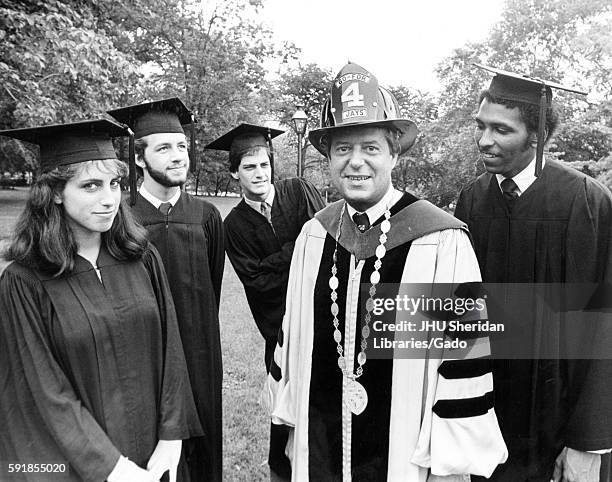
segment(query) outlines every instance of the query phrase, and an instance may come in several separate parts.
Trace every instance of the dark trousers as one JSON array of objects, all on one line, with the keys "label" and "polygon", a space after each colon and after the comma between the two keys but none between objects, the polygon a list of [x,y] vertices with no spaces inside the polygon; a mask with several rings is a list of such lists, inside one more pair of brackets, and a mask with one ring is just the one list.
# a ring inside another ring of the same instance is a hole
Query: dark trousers
[{"label": "dark trousers", "polygon": [[289,430],[288,426],[271,424],[270,433],[270,443],[268,459],[268,463],[271,469],[279,476],[285,479],[291,479],[291,466],[289,460],[285,454],[285,450],[288,438]]},{"label": "dark trousers", "polygon": [[222,479],[220,467],[214,467],[210,459],[207,454],[211,453],[210,446],[205,436],[183,440],[181,455],[177,476],[177,482],[221,482]]},{"label": "dark trousers", "polygon": [[[270,431],[270,443],[268,461],[270,468],[279,476],[286,479],[291,479],[291,467],[290,462],[285,454],[285,450],[288,439],[289,430],[288,426],[271,424]],[[273,357],[274,351],[277,341],[277,337],[265,337],[265,356],[266,370],[269,374],[269,368]]]}]

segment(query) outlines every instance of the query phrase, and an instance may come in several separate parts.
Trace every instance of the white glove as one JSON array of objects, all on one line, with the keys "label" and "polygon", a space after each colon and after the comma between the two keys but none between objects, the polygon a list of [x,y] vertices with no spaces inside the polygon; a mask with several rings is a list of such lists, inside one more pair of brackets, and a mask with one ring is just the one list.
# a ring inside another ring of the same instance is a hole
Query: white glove
[{"label": "white glove", "polygon": [[143,469],[133,462],[121,455],[118,461],[106,480],[109,482],[159,482],[159,478],[155,478],[151,473]]},{"label": "white glove", "polygon": [[177,474],[177,469],[179,462],[182,445],[182,440],[159,440],[154,451],[147,464],[147,469],[153,476],[155,480],[159,480],[166,471],[169,471],[169,482],[176,482]]},{"label": "white glove", "polygon": [[442,476],[435,475],[430,473],[427,479],[427,482],[470,482],[471,478],[469,474],[454,475]]}]

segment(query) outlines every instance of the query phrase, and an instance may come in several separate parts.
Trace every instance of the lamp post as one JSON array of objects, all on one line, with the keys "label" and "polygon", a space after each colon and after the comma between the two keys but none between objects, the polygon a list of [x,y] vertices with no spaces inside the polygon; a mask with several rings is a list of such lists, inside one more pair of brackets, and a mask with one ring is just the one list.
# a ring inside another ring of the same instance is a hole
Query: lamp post
[{"label": "lamp post", "polygon": [[303,154],[302,150],[303,146],[303,138],[305,134],[307,125],[307,116],[303,109],[301,104],[296,105],[296,110],[292,118],[293,128],[297,136],[298,140],[298,154],[297,173],[297,177],[303,177]]}]

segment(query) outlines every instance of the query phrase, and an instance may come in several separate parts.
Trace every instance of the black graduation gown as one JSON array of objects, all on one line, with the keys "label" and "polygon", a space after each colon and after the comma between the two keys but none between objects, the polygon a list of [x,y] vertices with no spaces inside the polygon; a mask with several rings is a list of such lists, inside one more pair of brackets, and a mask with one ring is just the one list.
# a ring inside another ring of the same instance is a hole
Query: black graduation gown
[{"label": "black graduation gown", "polygon": [[116,260],[103,248],[97,261],[102,282],[89,262],[78,256],[73,272],[54,278],[15,263],[7,267],[0,280],[0,458],[3,462],[40,463],[67,463],[68,471],[60,474],[26,473],[26,480],[73,480],[104,481],[122,454],[144,468],[159,439],[184,439],[201,433],[189,385],[173,304],[161,262],[156,252],[148,251],[140,261],[125,262]]},{"label": "black graduation gown", "polygon": [[312,184],[299,177],[275,182],[275,195],[271,211],[272,227],[263,215],[258,213],[243,200],[229,213],[224,222],[227,254],[236,272],[244,286],[246,296],[255,321],[260,332],[266,341],[265,368],[269,367],[285,308],[285,300],[289,269],[295,241],[304,223],[313,217],[325,204],[320,194]]},{"label": "black graduation gown", "polygon": [[[274,182],[275,194],[271,212],[271,227],[264,215],[257,212],[243,200],[230,212],[224,221],[226,250],[229,258],[244,287],[245,292],[253,317],[260,332],[265,340],[265,366],[268,371],[284,314],[289,269],[295,241],[303,225],[326,205],[314,186],[304,179],[293,178]],[[291,478],[290,463],[284,453],[288,435],[286,427],[271,424],[270,436],[269,465],[274,472],[284,478]]]},{"label": "black graduation gown", "polygon": [[[225,257],[223,242],[223,227],[219,212],[212,204],[183,192],[167,217],[162,214],[150,203],[140,195],[132,209],[138,221],[146,227],[150,240],[157,248],[165,266],[176,309],[179,327],[196,406],[205,434],[204,438],[184,442],[184,453],[189,466],[190,480],[220,481],[222,476],[222,366],[218,312]],[[181,474],[183,479],[189,478],[189,474]]]},{"label": "black graduation gown", "polygon": [[[541,175],[515,202],[509,212],[494,174],[485,173],[461,192],[455,215],[468,224],[484,280],[488,283],[610,283],[612,276],[612,251],[609,245],[612,235],[612,201],[609,191],[594,180],[568,167],[554,161],[547,161]],[[564,445],[582,451],[612,448],[612,364],[610,360],[494,360],[494,377],[496,396],[496,410],[509,451],[509,460],[494,473],[492,480],[507,481],[550,481],[555,459]],[[531,325],[541,322],[524,306],[522,312]],[[495,354],[496,338],[492,336],[492,349]]]}]

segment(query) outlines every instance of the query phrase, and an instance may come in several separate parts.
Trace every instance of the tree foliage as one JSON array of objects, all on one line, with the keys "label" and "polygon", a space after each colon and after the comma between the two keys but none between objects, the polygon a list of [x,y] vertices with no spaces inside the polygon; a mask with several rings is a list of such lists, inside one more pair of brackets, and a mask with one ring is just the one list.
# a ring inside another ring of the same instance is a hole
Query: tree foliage
[{"label": "tree foliage", "polygon": [[126,40],[131,46],[133,55],[142,61],[147,74],[140,91],[129,93],[129,101],[179,95],[199,119],[196,128],[196,145],[197,157],[200,161],[196,183],[207,192],[216,193],[231,185],[226,165],[226,154],[204,151],[203,146],[240,122],[258,122],[260,115],[258,104],[259,91],[265,83],[265,60],[278,54],[271,41],[270,32],[263,28],[257,17],[262,2],[241,0],[219,1],[206,3],[193,0],[162,0],[157,4],[154,12],[133,12],[129,22],[139,27]]},{"label": "tree foliage", "polygon": [[[206,144],[243,121],[282,127],[288,133],[276,141],[276,178],[295,176],[297,141],[290,122],[297,104],[303,105],[308,117],[308,129],[316,128],[334,74],[316,64],[301,64],[299,50],[291,44],[274,44],[271,33],[262,25],[262,0],[55,0],[4,0],[0,5],[0,128],[12,128],[95,117],[109,108],[178,94],[197,116],[196,151],[200,164],[196,184],[201,192],[218,193],[237,188],[227,173],[227,154],[202,149]],[[473,67],[474,61],[538,76],[591,91],[588,99],[571,94],[556,95],[565,120],[547,156],[563,160],[607,183],[610,165],[612,117],[612,6],[608,0],[506,0],[500,21],[491,27],[490,35],[482,42],[468,43],[454,50],[435,69],[443,88],[438,94],[417,91],[404,86],[392,86],[404,116],[414,119],[421,131],[412,149],[400,158],[393,174],[395,184],[443,206],[450,206],[462,186],[482,171],[472,137],[472,120],[479,92],[489,81],[490,75]],[[327,161],[306,141],[302,147],[305,160],[305,175],[333,199],[336,194],[330,185]],[[0,142],[0,170],[15,170],[25,163],[32,168],[34,154],[18,143]]]},{"label": "tree foliage", "polygon": [[[116,48],[113,37],[104,28],[100,28],[91,8],[96,2],[63,2],[55,0],[36,0],[32,1],[10,0],[2,3],[0,8],[0,128],[4,129],[72,121],[92,117],[100,113],[120,96],[123,90],[138,83],[139,74],[130,56]],[[14,171],[24,167],[34,169],[36,165],[34,151],[16,143],[0,142],[0,170]]]},{"label": "tree foliage", "polygon": [[599,90],[608,96],[612,91],[612,79],[604,73],[612,68],[612,47],[609,34],[612,18],[612,4],[607,0],[574,0],[570,2],[563,0],[506,0],[504,14],[501,21],[495,25],[488,43],[490,54],[487,60],[497,65],[505,65],[516,70],[545,78],[549,76],[589,90]]},{"label": "tree foliage", "polygon": [[439,117],[426,127],[423,139],[429,147],[429,152],[421,152],[431,169],[421,178],[425,196],[442,206],[447,206],[463,186],[484,169],[478,159],[471,133],[471,117],[476,107],[479,92],[489,83],[491,76],[472,65],[476,62],[486,64],[511,71],[526,73],[591,91],[590,102],[580,96],[556,92],[557,104],[563,120],[555,142],[550,145],[548,156],[573,163],[587,174],[604,178],[607,166],[596,167],[597,162],[610,154],[612,147],[610,136],[610,108],[609,99],[612,94],[612,39],[608,36],[612,25],[612,5],[606,0],[578,0],[572,3],[561,0],[506,0],[501,21],[494,25],[488,38],[481,43],[469,43],[457,49],[439,64],[436,71],[443,87],[439,97]]},{"label": "tree foliage", "polygon": [[275,50],[268,30],[262,28],[259,16],[262,2],[255,0],[219,0],[205,3],[193,0],[130,0],[43,1],[5,0],[0,8],[0,65],[2,128],[9,128],[46,124],[94,117],[112,107],[177,95],[193,110],[199,121],[196,128],[196,149],[199,159],[207,163],[200,171],[199,183],[206,190],[217,191],[227,175],[222,156],[203,149],[204,145],[239,122],[260,120],[259,90],[266,86],[264,64],[268,58],[289,55],[291,48]]},{"label": "tree foliage", "polygon": [[[268,91],[262,91],[262,103],[266,106],[270,116],[278,121],[282,127],[287,133],[276,142],[275,171],[275,178],[296,177],[298,140],[293,128],[291,120],[297,106],[301,106],[308,117],[307,124],[307,131],[318,128],[320,124],[320,115],[323,106],[328,96],[330,84],[333,78],[332,72],[313,63],[303,65],[289,58],[279,71],[276,79],[270,83]],[[326,159],[311,146],[306,135],[303,141],[302,150],[304,162],[304,176],[317,185],[324,195],[335,197],[335,191],[330,182],[328,165]]]},{"label": "tree foliage", "polygon": [[116,48],[112,37],[103,29],[98,29],[95,18],[90,10],[75,4],[54,0],[6,1],[0,9],[0,81],[1,85],[0,104],[2,129],[69,121],[84,118],[100,112],[117,98],[123,89],[128,89],[137,82],[138,75],[130,57]]}]

